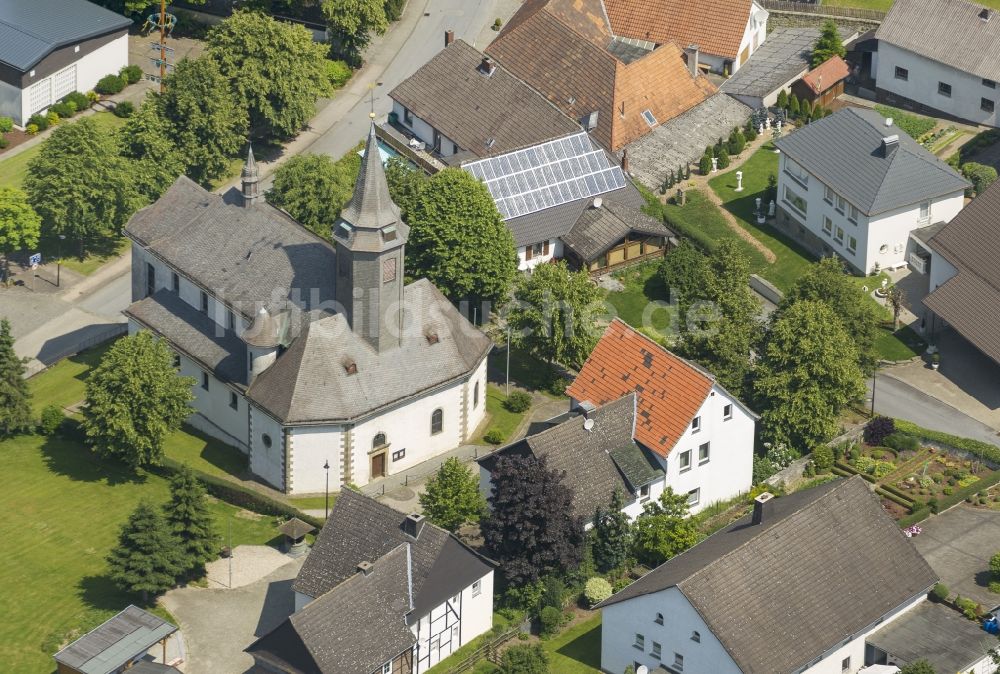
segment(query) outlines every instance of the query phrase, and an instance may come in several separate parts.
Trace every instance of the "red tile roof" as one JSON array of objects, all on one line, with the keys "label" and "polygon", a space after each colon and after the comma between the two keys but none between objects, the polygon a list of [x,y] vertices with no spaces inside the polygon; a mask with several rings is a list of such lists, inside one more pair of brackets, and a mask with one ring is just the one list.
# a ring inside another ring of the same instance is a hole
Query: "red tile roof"
[{"label": "red tile roof", "polygon": [[712,376],[665,349],[620,320],[616,318],[608,327],[567,392],[573,399],[603,405],[633,392],[638,393],[635,438],[662,457],[666,457],[686,430],[711,391],[715,380]]},{"label": "red tile roof", "polygon": [[834,56],[829,59],[803,76],[801,81],[815,94],[819,94],[829,89],[836,84],[849,76],[851,67],[839,56]]},{"label": "red tile roof", "polygon": [[617,36],[644,40],[657,43],[676,42],[682,47],[696,43],[704,53],[731,59],[737,58],[740,45],[753,9],[751,0],[604,0],[611,26]]}]

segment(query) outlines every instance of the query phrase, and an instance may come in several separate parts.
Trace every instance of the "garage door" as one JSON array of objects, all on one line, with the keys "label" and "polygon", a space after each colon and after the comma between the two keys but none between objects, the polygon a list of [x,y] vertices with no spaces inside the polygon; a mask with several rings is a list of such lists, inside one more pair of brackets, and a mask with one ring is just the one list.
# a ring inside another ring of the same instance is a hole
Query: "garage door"
[{"label": "garage door", "polygon": [[77,86],[77,77],[76,66],[75,64],[57,73],[53,77],[53,96],[54,100],[59,100],[68,94],[76,90]]},{"label": "garage door", "polygon": [[51,78],[45,78],[45,79],[32,85],[28,91],[29,114],[33,114],[46,108],[52,103],[51,94]]}]

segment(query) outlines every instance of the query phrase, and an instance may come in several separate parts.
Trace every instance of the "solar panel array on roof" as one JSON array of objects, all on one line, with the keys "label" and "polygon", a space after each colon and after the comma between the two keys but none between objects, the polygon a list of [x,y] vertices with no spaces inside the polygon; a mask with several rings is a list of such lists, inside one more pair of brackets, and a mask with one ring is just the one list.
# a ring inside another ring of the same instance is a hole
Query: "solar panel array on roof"
[{"label": "solar panel array on roof", "polygon": [[624,187],[626,183],[620,167],[611,164],[605,152],[594,145],[586,133],[579,133],[522,150],[466,164],[463,169],[484,182],[504,219],[508,220],[573,201],[588,198]]}]

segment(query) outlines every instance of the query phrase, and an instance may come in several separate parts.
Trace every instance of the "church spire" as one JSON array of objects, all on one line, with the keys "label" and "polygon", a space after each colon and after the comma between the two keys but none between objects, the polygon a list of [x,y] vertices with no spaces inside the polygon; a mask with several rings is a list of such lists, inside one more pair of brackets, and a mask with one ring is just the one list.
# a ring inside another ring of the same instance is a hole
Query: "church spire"
[{"label": "church spire", "polygon": [[374,121],[372,121],[365,147],[364,154],[352,197],[341,213],[340,218],[356,230],[379,230],[385,227],[402,224],[398,207],[392,202],[382,162]]},{"label": "church spire", "polygon": [[259,174],[251,145],[249,149],[247,158],[242,170],[242,189],[243,203],[244,207],[249,207],[253,206],[259,196]]}]

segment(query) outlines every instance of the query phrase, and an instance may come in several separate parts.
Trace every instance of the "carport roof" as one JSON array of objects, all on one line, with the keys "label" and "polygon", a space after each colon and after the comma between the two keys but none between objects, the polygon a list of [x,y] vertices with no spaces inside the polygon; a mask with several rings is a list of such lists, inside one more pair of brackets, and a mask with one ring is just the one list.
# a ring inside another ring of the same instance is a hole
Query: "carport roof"
[{"label": "carport roof", "polygon": [[733,95],[742,95],[758,97],[765,97],[790,81],[808,70],[811,51],[819,35],[818,28],[779,28],[768,34],[764,43],[737,72],[720,86],[720,91]]},{"label": "carport roof", "polygon": [[132,23],[130,19],[85,0],[0,0],[0,61],[11,66],[21,72],[26,72],[57,48],[127,28]]},{"label": "carport roof", "polygon": [[118,614],[55,654],[54,658],[57,662],[83,674],[107,674],[116,671],[137,656],[142,654],[177,630],[176,626],[131,604]]}]

